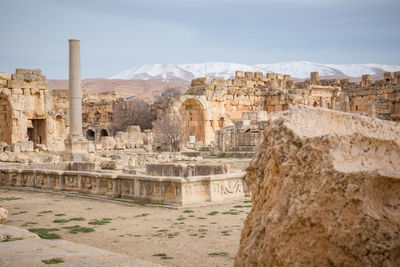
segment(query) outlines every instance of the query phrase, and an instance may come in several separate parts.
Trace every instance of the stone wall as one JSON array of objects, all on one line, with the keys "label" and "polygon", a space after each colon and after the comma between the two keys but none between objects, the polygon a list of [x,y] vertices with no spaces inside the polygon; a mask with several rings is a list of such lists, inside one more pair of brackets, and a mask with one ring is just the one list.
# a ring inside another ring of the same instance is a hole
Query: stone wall
[{"label": "stone wall", "polygon": [[89,140],[96,141],[100,140],[104,136],[113,136],[114,132],[112,127],[114,116],[114,107],[117,102],[121,101],[117,92],[112,91],[108,92],[99,94],[84,94],[82,102],[82,123],[83,133],[85,137]]}]

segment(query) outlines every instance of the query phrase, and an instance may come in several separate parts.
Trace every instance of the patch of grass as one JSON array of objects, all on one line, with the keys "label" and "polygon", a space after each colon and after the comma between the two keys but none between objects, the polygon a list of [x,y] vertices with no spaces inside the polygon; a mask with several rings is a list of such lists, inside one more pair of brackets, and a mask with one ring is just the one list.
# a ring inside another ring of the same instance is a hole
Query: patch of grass
[{"label": "patch of grass", "polygon": [[156,232],[167,232],[169,230],[167,229],[161,229]]},{"label": "patch of grass", "polygon": [[116,230],[116,228],[111,228],[108,230]]},{"label": "patch of grass", "polygon": [[143,235],[134,235],[134,237],[141,237]]},{"label": "patch of grass", "polygon": [[92,208],[87,208],[84,210],[92,210]]},{"label": "patch of grass", "polygon": [[194,211],[193,210],[189,210],[187,209],[182,212],[184,213],[194,213]]},{"label": "patch of grass", "polygon": [[210,224],[217,224],[217,222],[210,222]]},{"label": "patch of grass", "polygon": [[43,263],[48,264],[56,264],[64,262],[64,260],[60,258],[53,258],[49,259],[41,260]]},{"label": "patch of grass", "polygon": [[19,212],[13,213],[10,215],[17,215],[27,213],[27,211],[21,211]]},{"label": "patch of grass", "polygon": [[205,217],[197,217],[197,219],[202,219],[200,220],[208,219]]},{"label": "patch of grass", "polygon": [[179,235],[181,233],[177,232],[173,232],[175,233],[170,233],[166,236],[169,238],[173,238]]},{"label": "patch of grass", "polygon": [[201,228],[197,230],[199,231],[197,232],[201,232],[204,233],[209,231],[206,229]]},{"label": "patch of grass", "polygon": [[220,232],[225,236],[230,236],[230,234],[231,230],[227,230]]},{"label": "patch of grass", "polygon": [[165,253],[156,253],[158,254],[153,254],[153,256],[158,256],[162,258],[160,259],[172,259],[174,258],[169,256]]},{"label": "patch of grass", "polygon": [[139,215],[134,216],[137,217],[145,217],[151,214],[143,213]]},{"label": "patch of grass", "polygon": [[20,240],[23,240],[23,238],[12,237],[12,235],[6,235],[0,242],[8,242]]},{"label": "patch of grass", "polygon": [[71,218],[68,220],[73,221],[82,221],[86,220],[82,217],[73,217],[75,218]]},{"label": "patch of grass", "polygon": [[177,219],[178,221],[185,220],[187,219],[184,217],[178,217]]},{"label": "patch of grass", "polygon": [[108,223],[110,223],[111,218],[110,220],[110,218],[104,218],[101,220],[95,220],[88,223],[88,224],[95,225],[104,225]]},{"label": "patch of grass", "polygon": [[192,215],[188,215],[188,217],[191,217],[192,218],[196,216]]},{"label": "patch of grass", "polygon": [[66,229],[70,230],[69,233],[76,234],[79,232],[85,233],[94,232],[95,230],[93,228],[89,227],[82,227],[78,225],[74,225],[74,226],[63,227],[63,229]]},{"label": "patch of grass", "polygon": [[15,197],[0,197],[0,201],[6,201],[19,200],[23,198]]},{"label": "patch of grass", "polygon": [[240,213],[238,211],[234,211],[230,210],[231,211],[222,212],[222,214],[237,215]]},{"label": "patch of grass", "polygon": [[105,198],[108,200],[120,202],[125,203],[133,203],[133,201],[123,200],[125,199],[111,198]]},{"label": "patch of grass", "polygon": [[251,200],[245,200],[247,201],[243,201],[243,203],[251,203]]},{"label": "patch of grass", "polygon": [[252,206],[250,205],[237,205],[232,208],[247,208]]},{"label": "patch of grass", "polygon": [[29,231],[38,234],[39,237],[43,239],[59,239],[61,236],[55,233],[51,233],[51,232],[58,231],[60,230],[57,228],[31,228],[27,230]]},{"label": "patch of grass", "polygon": [[39,212],[39,214],[43,214],[52,213],[52,211],[50,210],[46,210],[48,211],[43,211]]},{"label": "patch of grass", "polygon": [[61,214],[56,214],[53,216],[59,216],[57,217],[61,216],[65,216],[67,214],[59,213]]},{"label": "patch of grass", "polygon": [[71,221],[68,219],[57,219],[59,220],[54,220],[53,223],[66,223]]},{"label": "patch of grass", "polygon": [[213,211],[209,213],[206,215],[213,216],[219,213],[218,211]]},{"label": "patch of grass", "polygon": [[21,226],[25,226],[39,224],[36,222],[26,222]]},{"label": "patch of grass", "polygon": [[224,252],[214,252],[212,253],[208,253],[209,256],[213,257],[217,256],[228,257],[229,255],[228,253]]}]

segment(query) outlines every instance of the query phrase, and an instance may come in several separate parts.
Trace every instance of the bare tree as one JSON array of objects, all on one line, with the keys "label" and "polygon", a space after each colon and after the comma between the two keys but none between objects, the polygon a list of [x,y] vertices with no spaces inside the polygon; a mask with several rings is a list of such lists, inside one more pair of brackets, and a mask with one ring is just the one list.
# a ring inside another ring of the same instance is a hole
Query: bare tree
[{"label": "bare tree", "polygon": [[175,113],[163,113],[158,117],[156,121],[153,122],[154,138],[154,142],[160,147],[166,145],[173,151],[180,151],[181,146],[183,138],[185,132],[181,122],[181,116]]},{"label": "bare tree", "polygon": [[135,99],[124,102],[117,103],[114,107],[114,114],[113,125],[114,129],[119,130],[125,130],[128,125],[140,125],[141,129],[148,129],[152,128],[152,123],[155,119],[156,115],[155,111],[150,104],[140,99]]}]

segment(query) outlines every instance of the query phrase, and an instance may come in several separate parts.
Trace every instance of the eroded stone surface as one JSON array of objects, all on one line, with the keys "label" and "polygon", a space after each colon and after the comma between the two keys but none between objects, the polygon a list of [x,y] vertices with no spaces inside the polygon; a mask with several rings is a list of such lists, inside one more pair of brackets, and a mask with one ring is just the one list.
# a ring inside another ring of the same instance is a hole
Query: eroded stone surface
[{"label": "eroded stone surface", "polygon": [[265,137],[247,171],[246,180],[251,186],[253,207],[246,220],[241,236],[240,248],[235,259],[235,266],[400,266],[400,124],[325,109],[298,106],[269,120],[264,133]]}]

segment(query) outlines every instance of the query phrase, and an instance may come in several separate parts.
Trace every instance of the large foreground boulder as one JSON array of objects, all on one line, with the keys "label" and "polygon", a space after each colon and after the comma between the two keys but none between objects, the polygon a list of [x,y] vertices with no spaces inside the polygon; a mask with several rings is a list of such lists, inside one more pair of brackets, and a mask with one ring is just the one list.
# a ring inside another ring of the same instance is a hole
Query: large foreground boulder
[{"label": "large foreground boulder", "polygon": [[298,106],[269,120],[264,133],[264,138],[258,149],[255,157],[247,169],[246,180],[251,186],[253,207],[246,220],[241,236],[240,247],[235,259],[235,266],[400,266],[400,123],[386,121],[318,108]]}]

